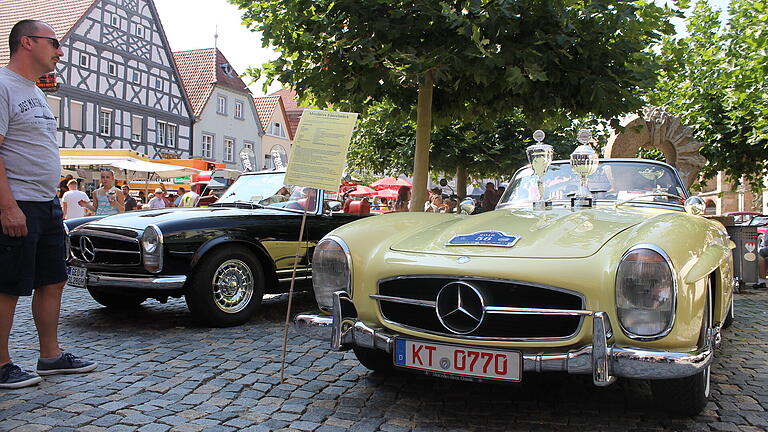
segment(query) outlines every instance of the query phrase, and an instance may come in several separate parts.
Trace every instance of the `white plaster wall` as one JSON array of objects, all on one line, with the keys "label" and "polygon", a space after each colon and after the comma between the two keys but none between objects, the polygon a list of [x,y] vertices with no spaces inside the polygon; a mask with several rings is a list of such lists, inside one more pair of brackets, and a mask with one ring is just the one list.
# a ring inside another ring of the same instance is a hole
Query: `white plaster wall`
[{"label": "white plaster wall", "polygon": [[[254,150],[257,154],[261,144],[261,138],[259,134],[259,124],[255,111],[251,106],[249,94],[242,94],[224,88],[216,87],[213,91],[200,116],[200,120],[194,124],[194,157],[202,157],[202,133],[210,133],[214,134],[213,155],[213,161],[217,162],[226,163],[229,168],[242,169],[238,154],[243,149],[245,140],[254,144]],[[224,162],[224,137],[235,139],[234,155],[234,162]],[[217,114],[217,107],[218,95],[226,96],[227,100],[227,115]],[[243,119],[236,119],[234,116],[236,100],[243,102]]]}]

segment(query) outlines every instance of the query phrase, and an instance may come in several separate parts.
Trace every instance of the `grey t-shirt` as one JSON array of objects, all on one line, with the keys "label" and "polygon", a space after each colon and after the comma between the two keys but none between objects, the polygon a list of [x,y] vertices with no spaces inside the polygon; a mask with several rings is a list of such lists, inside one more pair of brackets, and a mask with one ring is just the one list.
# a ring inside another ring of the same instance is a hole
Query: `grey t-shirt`
[{"label": "grey t-shirt", "polygon": [[55,198],[61,173],[59,150],[56,142],[57,122],[47,103],[44,93],[31,81],[6,68],[0,68],[0,135],[4,136],[4,141],[0,146],[0,156],[4,161],[11,190],[15,200],[45,202]]}]

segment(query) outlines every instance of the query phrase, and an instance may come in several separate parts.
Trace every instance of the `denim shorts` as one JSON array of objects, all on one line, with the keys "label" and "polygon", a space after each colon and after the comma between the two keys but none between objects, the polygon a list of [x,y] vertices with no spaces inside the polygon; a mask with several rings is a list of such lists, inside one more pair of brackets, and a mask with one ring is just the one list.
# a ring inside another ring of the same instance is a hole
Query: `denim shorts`
[{"label": "denim shorts", "polygon": [[20,208],[25,215],[28,233],[25,237],[11,237],[0,231],[0,293],[17,296],[29,296],[35,288],[67,281],[65,234],[63,223],[63,213],[58,198],[46,202],[16,201]]}]

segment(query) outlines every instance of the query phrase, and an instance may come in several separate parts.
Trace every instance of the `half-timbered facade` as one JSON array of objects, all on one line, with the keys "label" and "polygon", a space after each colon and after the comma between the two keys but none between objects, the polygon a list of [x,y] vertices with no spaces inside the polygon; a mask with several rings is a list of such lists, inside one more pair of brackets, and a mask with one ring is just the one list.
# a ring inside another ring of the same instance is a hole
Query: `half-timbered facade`
[{"label": "half-timbered facade", "polygon": [[[4,12],[0,18],[0,31],[6,38],[14,22],[27,18],[39,19],[51,24],[61,40],[64,57],[60,59],[56,71],[61,85],[57,92],[49,94],[48,101],[59,122],[58,137],[60,146],[64,148],[131,149],[155,158],[192,157],[192,114],[153,0],[50,0],[43,2],[30,2],[26,0],[0,0],[0,9]],[[0,65],[6,64],[10,55],[6,44],[0,51]]]}]

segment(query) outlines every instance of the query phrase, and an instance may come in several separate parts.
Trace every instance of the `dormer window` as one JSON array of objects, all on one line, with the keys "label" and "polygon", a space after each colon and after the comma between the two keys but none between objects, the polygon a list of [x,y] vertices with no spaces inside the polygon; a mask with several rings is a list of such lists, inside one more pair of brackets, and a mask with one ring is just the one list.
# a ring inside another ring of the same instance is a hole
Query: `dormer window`
[{"label": "dormer window", "polygon": [[220,65],[220,66],[224,74],[230,77],[235,77],[235,73],[231,66],[227,63],[224,63]]}]

